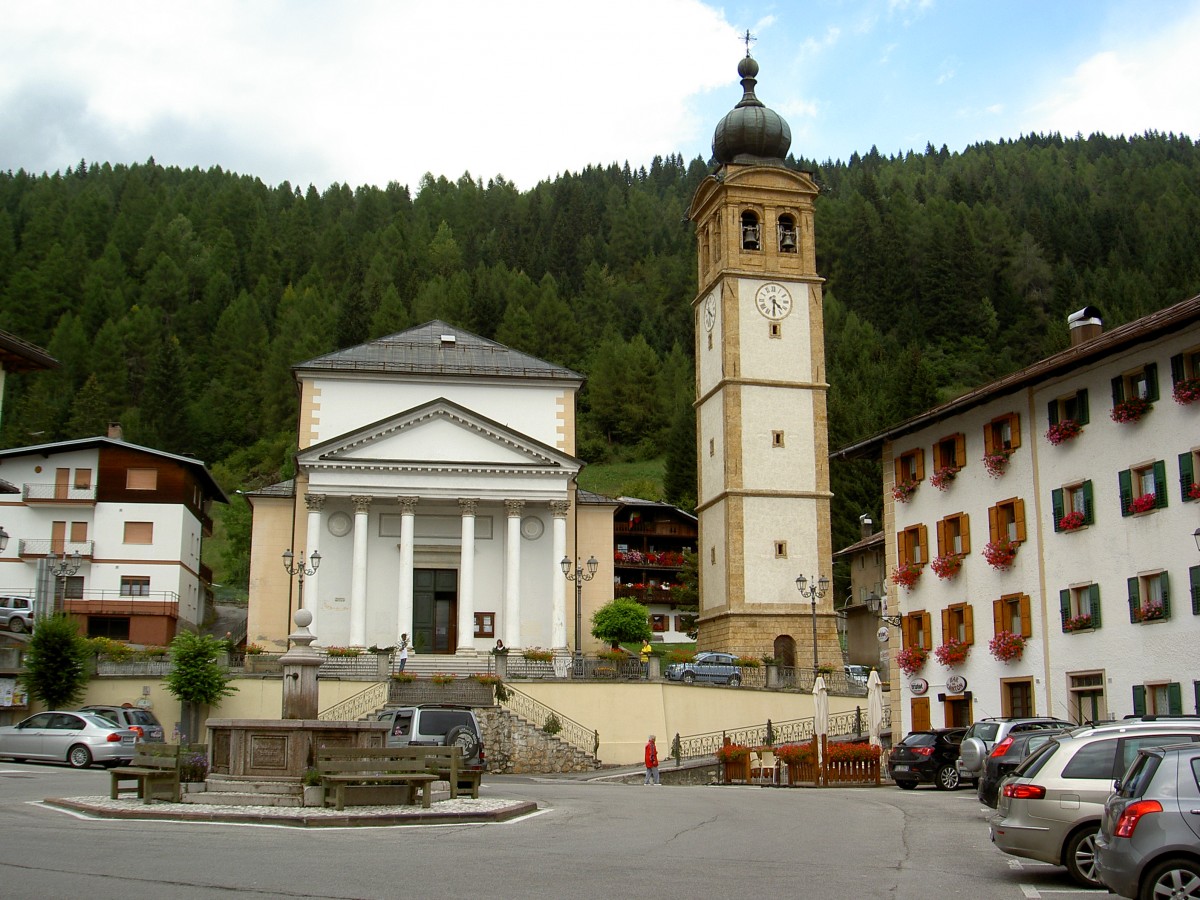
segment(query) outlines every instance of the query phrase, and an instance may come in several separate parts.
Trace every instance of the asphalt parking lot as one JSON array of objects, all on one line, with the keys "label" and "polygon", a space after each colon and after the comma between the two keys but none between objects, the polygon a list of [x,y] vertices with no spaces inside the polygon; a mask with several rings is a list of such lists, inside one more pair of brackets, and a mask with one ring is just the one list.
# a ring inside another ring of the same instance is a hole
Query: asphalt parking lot
[{"label": "asphalt parking lot", "polygon": [[233,895],[240,898],[533,897],[646,895],[668,898],[805,895],[835,898],[893,898],[968,897],[974,900],[1028,900],[1110,896],[1106,892],[1077,889],[1062,869],[1005,856],[990,845],[984,809],[969,789],[946,793],[930,788],[783,789],[752,786],[644,786],[603,781],[517,776],[485,778],[481,798],[537,801],[538,812],[509,822],[488,824],[309,829],[186,822],[118,821],[87,818],[42,806],[45,797],[107,796],[107,772],[0,761],[0,884],[5,898],[210,898]]}]

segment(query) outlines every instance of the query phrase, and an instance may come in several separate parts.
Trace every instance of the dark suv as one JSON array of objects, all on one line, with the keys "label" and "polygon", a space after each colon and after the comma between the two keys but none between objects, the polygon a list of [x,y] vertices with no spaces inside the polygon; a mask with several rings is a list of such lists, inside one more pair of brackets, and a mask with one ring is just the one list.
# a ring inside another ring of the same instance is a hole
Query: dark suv
[{"label": "dark suv", "polygon": [[956,764],[959,754],[961,742],[967,729],[959,727],[912,732],[893,748],[888,758],[888,774],[899,788],[912,790],[920,783],[933,783],[941,790],[956,790],[961,783]]},{"label": "dark suv", "polygon": [[1012,735],[1044,729],[1062,729],[1074,727],[1075,723],[1050,717],[989,717],[974,722],[968,729],[962,743],[958,766],[960,777],[975,780],[980,779],[984,772],[986,761],[994,748]]},{"label": "dark suv", "polygon": [[163,728],[153,713],[147,710],[132,706],[89,705],[82,707],[80,711],[93,713],[119,726],[133,731],[139,735],[139,740],[147,742],[164,742],[165,737]]},{"label": "dark suv", "polygon": [[[1065,732],[1068,728],[1039,728],[1032,730],[1024,730],[1011,733],[996,744],[984,762],[983,772],[978,781],[978,799],[993,809],[997,807],[1000,784],[1007,775],[1013,772],[1023,760],[1052,738]],[[967,738],[962,745],[964,753],[967,745]]]}]

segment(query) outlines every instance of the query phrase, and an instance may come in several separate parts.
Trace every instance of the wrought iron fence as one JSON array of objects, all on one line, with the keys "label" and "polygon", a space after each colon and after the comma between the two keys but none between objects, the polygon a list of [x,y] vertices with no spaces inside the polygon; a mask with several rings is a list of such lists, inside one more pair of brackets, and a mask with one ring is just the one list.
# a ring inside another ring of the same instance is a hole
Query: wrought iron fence
[{"label": "wrought iron fence", "polygon": [[97,660],[96,675],[153,676],[164,676],[170,673],[172,664],[169,658],[130,660],[117,661],[104,659]]},{"label": "wrought iron fence", "polygon": [[356,721],[386,705],[388,698],[389,682],[380,681],[326,709],[318,712],[318,719],[329,721]]},{"label": "wrought iron fence", "polygon": [[[686,736],[677,736],[672,746],[672,756],[678,748],[679,759],[696,759],[714,755],[725,742],[753,747],[808,742],[815,737],[813,717],[776,722],[771,721],[758,725]],[[850,738],[865,739],[868,735],[867,711],[860,706],[854,710],[830,714],[826,735],[830,738]],[[890,729],[891,723],[890,706],[885,705],[883,709],[882,729]]]},{"label": "wrought iron fence", "polygon": [[[782,667],[778,668],[778,687],[811,692],[818,672],[812,668],[798,667]],[[867,696],[866,684],[841,672],[832,673],[819,673],[824,680],[828,693],[840,696]]]},{"label": "wrought iron fence", "polygon": [[593,756],[598,752],[599,742],[598,730],[590,729],[513,687],[507,685],[507,698],[501,701],[502,706],[534,725],[544,729],[553,715],[558,724],[558,730],[553,732],[563,741]]}]

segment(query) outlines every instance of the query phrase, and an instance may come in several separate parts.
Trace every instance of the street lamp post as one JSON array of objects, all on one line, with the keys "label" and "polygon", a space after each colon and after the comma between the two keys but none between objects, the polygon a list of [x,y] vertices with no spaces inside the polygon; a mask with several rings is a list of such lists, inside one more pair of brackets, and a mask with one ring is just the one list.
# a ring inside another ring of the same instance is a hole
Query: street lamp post
[{"label": "street lamp post", "polygon": [[300,553],[299,563],[293,564],[294,555],[290,547],[282,555],[283,563],[289,576],[298,577],[298,609],[304,609],[303,599],[304,577],[315,575],[321,560],[320,552],[314,549],[306,565],[304,553]]},{"label": "street lamp post", "polygon": [[796,579],[796,585],[803,598],[810,599],[812,620],[813,658],[814,675],[819,666],[818,655],[816,608],[817,601],[828,593],[830,582],[827,577],[814,578],[811,583],[803,574]]},{"label": "street lamp post", "polygon": [[567,580],[574,583],[575,599],[575,641],[574,654],[577,660],[582,656],[581,647],[582,631],[581,627],[582,605],[582,588],[583,582],[592,580],[598,570],[599,562],[594,556],[589,557],[586,564],[587,572],[585,574],[577,556],[573,572],[571,561],[568,557],[564,556],[560,563],[562,571]]},{"label": "street lamp post", "polygon": [[52,550],[47,557],[51,576],[56,579],[61,579],[61,589],[55,595],[53,606],[53,614],[63,613],[67,589],[67,579],[76,574],[80,567],[82,562],[81,554],[76,550],[68,557],[65,552],[60,559]]}]

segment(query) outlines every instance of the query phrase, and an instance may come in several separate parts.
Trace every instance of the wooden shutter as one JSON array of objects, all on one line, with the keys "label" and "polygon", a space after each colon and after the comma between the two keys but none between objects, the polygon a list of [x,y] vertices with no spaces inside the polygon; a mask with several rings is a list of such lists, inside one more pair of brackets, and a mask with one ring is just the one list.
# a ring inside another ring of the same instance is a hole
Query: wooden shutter
[{"label": "wooden shutter", "polygon": [[957,433],[954,438],[955,465],[960,468],[966,466],[965,434],[961,433]]},{"label": "wooden shutter", "polygon": [[1015,499],[1013,503],[1015,525],[1016,539],[1017,542],[1024,542],[1026,538],[1025,511],[1023,499]]},{"label": "wooden shutter", "polygon": [[1013,413],[1009,415],[1010,427],[1010,449],[1018,449],[1021,445],[1020,418],[1020,413]]},{"label": "wooden shutter", "polygon": [[1088,594],[1089,608],[1092,619],[1093,627],[1098,628],[1102,625],[1101,614],[1100,589],[1099,584],[1092,584],[1088,586]]},{"label": "wooden shutter", "polygon": [[1168,712],[1169,715],[1182,715],[1183,711],[1182,706],[1182,696],[1181,685],[1177,682],[1172,682],[1167,684]]},{"label": "wooden shutter", "polygon": [[1193,566],[1189,570],[1192,610],[1193,615],[1200,615],[1200,566]]},{"label": "wooden shutter", "polygon": [[1148,363],[1144,368],[1144,375],[1146,383],[1147,397],[1146,399],[1151,402],[1157,402],[1160,398],[1160,394],[1158,382],[1157,367],[1157,363]]},{"label": "wooden shutter", "polygon": [[1077,422],[1081,425],[1089,424],[1090,418],[1088,399],[1088,390],[1085,388],[1078,391],[1076,396],[1077,404]]},{"label": "wooden shutter", "polygon": [[1084,501],[1084,516],[1085,524],[1091,525],[1095,523],[1094,510],[1093,487],[1091,479],[1083,482],[1082,490]]},{"label": "wooden shutter", "polygon": [[899,455],[894,461],[894,483],[897,485],[901,484],[903,480],[903,455]]},{"label": "wooden shutter", "polygon": [[901,623],[902,643],[904,648],[911,648],[917,646],[918,631],[917,624],[914,616],[910,614],[902,616]]},{"label": "wooden shutter", "polygon": [[918,528],[917,536],[920,548],[920,563],[925,565],[929,560],[929,548],[927,532],[927,526],[921,524]]},{"label": "wooden shutter", "polygon": [[911,699],[911,705],[912,731],[927,731],[931,729],[930,712],[930,699],[927,697],[916,697]]},{"label": "wooden shutter", "polygon": [[985,454],[991,454],[995,448],[994,435],[995,422],[987,423],[983,428],[983,433],[985,449]]},{"label": "wooden shutter", "polygon": [[1136,577],[1131,577],[1127,579],[1128,602],[1129,606],[1130,622],[1137,623],[1136,612],[1140,602],[1139,579]]},{"label": "wooden shutter", "polygon": [[998,634],[1005,629],[1004,612],[1006,605],[1005,600],[1001,599],[992,601],[993,613],[993,634]]},{"label": "wooden shutter", "polygon": [[1189,493],[1194,482],[1194,464],[1193,455],[1191,451],[1179,454],[1178,460],[1181,496],[1183,502],[1190,502]]},{"label": "wooden shutter", "polygon": [[1169,572],[1163,571],[1158,577],[1160,581],[1163,604],[1163,608],[1164,618],[1170,618],[1170,612],[1169,577]]},{"label": "wooden shutter", "polygon": [[945,643],[951,637],[956,635],[952,635],[950,620],[950,612],[949,608],[944,608],[941,613],[942,643]]},{"label": "wooden shutter", "polygon": [[1060,592],[1060,615],[1063,625],[1063,629],[1065,633],[1065,629],[1066,622],[1071,616],[1071,607],[1070,603],[1071,593],[1069,589],[1062,589]]},{"label": "wooden shutter", "polygon": [[998,507],[992,507],[988,509],[989,527],[989,541],[996,542],[999,538]]},{"label": "wooden shutter", "polygon": [[1059,423],[1059,401],[1056,399],[1048,402],[1047,413],[1048,411],[1048,422],[1050,426],[1054,425]]},{"label": "wooden shutter", "polygon": [[1022,594],[1019,599],[1019,607],[1021,623],[1021,635],[1028,638],[1032,636],[1031,604],[1030,597],[1026,594]]},{"label": "wooden shutter", "polygon": [[926,650],[933,650],[933,641],[931,625],[931,614],[928,612],[921,612],[923,628],[923,643],[922,648]]},{"label": "wooden shutter", "polygon": [[1112,397],[1114,406],[1125,400],[1124,381],[1124,376],[1118,376],[1111,379],[1112,391]]},{"label": "wooden shutter", "polygon": [[1156,460],[1153,465],[1153,472],[1155,484],[1155,509],[1167,508],[1169,502],[1165,464],[1165,460]]},{"label": "wooden shutter", "polygon": [[1133,497],[1132,488],[1132,474],[1130,469],[1122,470],[1118,473],[1120,506],[1121,514],[1124,518],[1132,515],[1131,505]]},{"label": "wooden shutter", "polygon": [[936,530],[937,548],[938,556],[945,556],[950,552],[945,519],[937,521]]},{"label": "wooden shutter", "polygon": [[1177,354],[1170,357],[1170,363],[1172,382],[1172,386],[1177,385],[1180,381],[1185,380],[1185,370],[1183,354]]},{"label": "wooden shutter", "polygon": [[973,606],[967,603],[963,608],[964,628],[964,638],[967,644],[973,645],[974,641],[973,612]]},{"label": "wooden shutter", "polygon": [[906,565],[909,561],[909,549],[905,531],[897,531],[897,553],[900,566]]},{"label": "wooden shutter", "polygon": [[923,448],[917,448],[913,454],[913,459],[914,477],[919,481],[925,479],[924,458],[924,452]]},{"label": "wooden shutter", "polygon": [[1061,488],[1052,490],[1052,512],[1055,532],[1061,531],[1059,523],[1065,514],[1064,497],[1064,493]]},{"label": "wooden shutter", "polygon": [[963,513],[958,516],[959,521],[961,542],[961,553],[965,555],[971,552],[969,514]]},{"label": "wooden shutter", "polygon": [[1146,713],[1146,690],[1144,685],[1132,685],[1133,705],[1133,711],[1135,716],[1144,716]]}]

